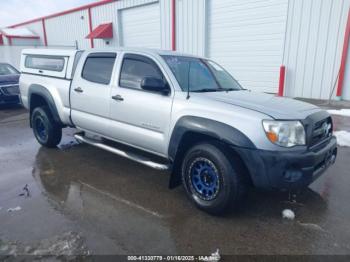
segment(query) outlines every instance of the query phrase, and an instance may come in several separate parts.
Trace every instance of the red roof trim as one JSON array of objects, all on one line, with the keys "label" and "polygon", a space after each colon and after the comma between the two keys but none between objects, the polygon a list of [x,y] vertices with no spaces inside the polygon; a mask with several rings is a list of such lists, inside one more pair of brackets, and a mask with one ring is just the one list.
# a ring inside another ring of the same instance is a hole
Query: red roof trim
[{"label": "red roof trim", "polygon": [[118,0],[103,0],[97,2],[85,5],[79,7],[56,13],[46,16],[34,19],[20,23],[14,25],[8,26],[8,28],[12,28],[40,21],[40,20],[45,19],[51,18],[64,15],[75,12],[102,5],[107,4]]},{"label": "red roof trim", "polygon": [[13,38],[28,39],[40,39],[40,37],[38,36],[29,36],[13,35],[6,35],[4,34],[5,37],[9,38]]},{"label": "red roof trim", "polygon": [[85,38],[96,39],[106,39],[113,38],[113,24],[111,23],[107,23],[105,24],[101,24],[89,33]]}]

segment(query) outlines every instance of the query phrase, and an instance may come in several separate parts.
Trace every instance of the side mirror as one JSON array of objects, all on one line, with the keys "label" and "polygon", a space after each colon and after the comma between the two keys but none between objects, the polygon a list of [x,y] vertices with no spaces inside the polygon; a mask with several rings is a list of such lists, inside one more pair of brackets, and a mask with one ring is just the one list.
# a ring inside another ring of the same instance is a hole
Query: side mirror
[{"label": "side mirror", "polygon": [[161,79],[153,77],[146,77],[142,79],[141,84],[141,88],[144,90],[156,92],[159,92],[165,95],[169,94],[170,90],[167,84]]}]

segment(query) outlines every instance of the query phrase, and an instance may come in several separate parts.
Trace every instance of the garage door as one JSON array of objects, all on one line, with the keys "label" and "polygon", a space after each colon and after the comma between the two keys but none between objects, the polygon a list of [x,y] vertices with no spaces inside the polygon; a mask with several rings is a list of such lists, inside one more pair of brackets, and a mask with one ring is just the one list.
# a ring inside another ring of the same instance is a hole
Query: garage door
[{"label": "garage door", "polygon": [[121,10],[121,21],[122,45],[128,47],[136,47],[161,48],[160,18],[160,14],[159,5],[158,3],[152,4]]},{"label": "garage door", "polygon": [[284,0],[238,0],[234,1],[230,0],[209,0],[208,13],[208,42],[207,51],[208,56],[222,64],[244,87],[253,90],[267,92],[277,92],[279,76],[279,68],[282,62],[283,50],[284,34],[286,22],[286,14],[288,2]]}]

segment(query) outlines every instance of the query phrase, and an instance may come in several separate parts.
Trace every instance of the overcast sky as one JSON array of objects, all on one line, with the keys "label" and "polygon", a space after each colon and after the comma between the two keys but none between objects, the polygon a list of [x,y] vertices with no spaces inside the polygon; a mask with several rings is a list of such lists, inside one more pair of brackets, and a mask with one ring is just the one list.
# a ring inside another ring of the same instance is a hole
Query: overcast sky
[{"label": "overcast sky", "polygon": [[0,28],[3,27],[22,22],[54,13],[62,11],[76,7],[98,1],[99,0],[0,0]]}]

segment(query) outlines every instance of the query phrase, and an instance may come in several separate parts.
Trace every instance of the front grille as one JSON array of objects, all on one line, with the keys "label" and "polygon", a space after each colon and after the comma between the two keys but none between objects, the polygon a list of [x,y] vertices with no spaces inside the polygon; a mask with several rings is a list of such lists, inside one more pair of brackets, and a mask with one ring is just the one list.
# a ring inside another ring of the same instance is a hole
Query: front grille
[{"label": "front grille", "polygon": [[312,133],[311,142],[311,146],[318,144],[330,137],[332,136],[333,130],[333,126],[331,117],[328,117],[319,121],[314,124]]},{"label": "front grille", "polygon": [[18,84],[16,85],[10,85],[4,86],[0,86],[1,92],[2,93],[5,95],[11,96],[12,95],[19,95],[20,93],[19,89],[19,85]]}]

